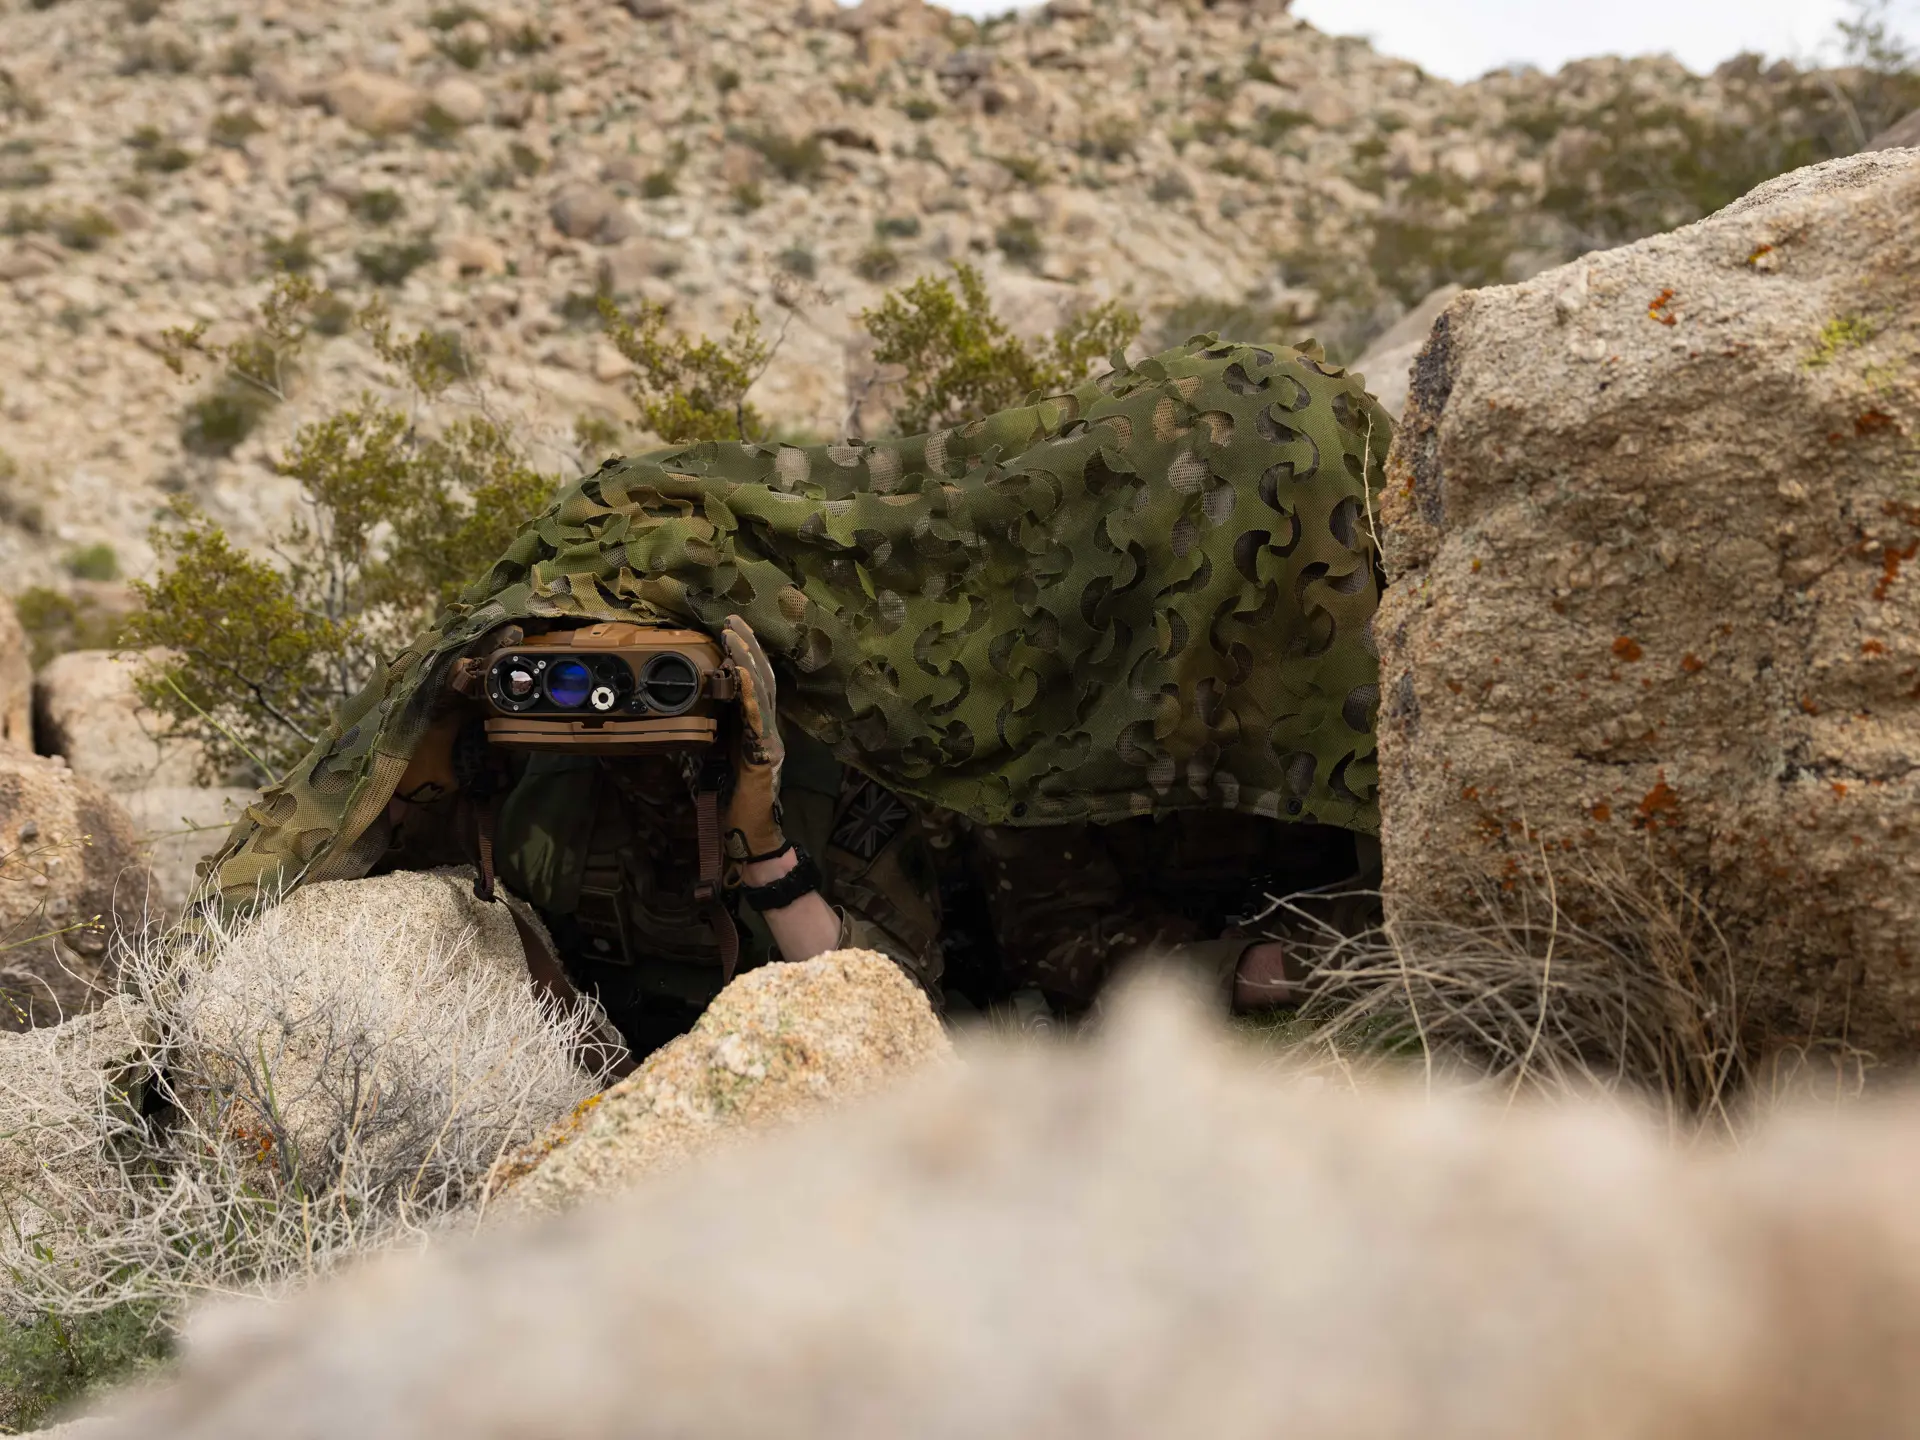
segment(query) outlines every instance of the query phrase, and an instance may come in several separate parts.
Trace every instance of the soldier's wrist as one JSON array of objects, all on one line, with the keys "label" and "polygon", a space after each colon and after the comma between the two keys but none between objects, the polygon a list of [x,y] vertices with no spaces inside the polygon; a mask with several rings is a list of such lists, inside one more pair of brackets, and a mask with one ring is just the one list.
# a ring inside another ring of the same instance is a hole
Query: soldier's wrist
[{"label": "soldier's wrist", "polygon": [[754,887],[767,885],[792,872],[799,864],[799,853],[791,841],[785,841],[772,854],[745,860],[741,867],[741,878],[744,885]]}]

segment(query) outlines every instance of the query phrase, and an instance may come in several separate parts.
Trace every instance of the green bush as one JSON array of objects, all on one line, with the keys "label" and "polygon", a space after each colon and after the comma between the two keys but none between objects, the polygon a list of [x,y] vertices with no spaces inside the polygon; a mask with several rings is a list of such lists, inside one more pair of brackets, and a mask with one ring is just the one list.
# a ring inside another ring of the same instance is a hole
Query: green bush
[{"label": "green bush", "polygon": [[766,424],[745,397],[772,358],[772,350],[762,338],[757,312],[750,308],[737,320],[727,338],[694,340],[670,328],[666,307],[646,302],[627,315],[604,297],[598,302],[605,334],[635,370],[630,386],[642,423],[668,444],[764,438]]},{"label": "green bush", "polygon": [[181,427],[181,442],[191,453],[222,458],[230,453],[255,430],[274,404],[272,397],[256,387],[242,382],[224,379],[209,392],[188,403]]},{"label": "green bush", "polygon": [[1003,168],[1018,182],[1027,186],[1038,186],[1045,180],[1046,164],[1036,155],[993,155],[993,160]]},{"label": "green bush", "polygon": [[824,174],[827,158],[824,143],[817,135],[809,134],[802,137],[794,137],[775,130],[765,129],[743,136],[744,143],[760,153],[775,173],[790,183],[813,184]]},{"label": "green bush", "polygon": [[135,167],[142,172],[175,173],[190,166],[194,158],[190,152],[171,142],[157,126],[145,124],[128,137],[127,145],[136,152]]},{"label": "green bush", "polygon": [[71,551],[62,559],[63,568],[76,579],[101,582],[109,582],[119,578],[119,566],[116,552],[110,544],[99,543]]},{"label": "green bush", "polygon": [[68,248],[79,251],[96,251],[106,240],[118,235],[118,226],[108,217],[97,209],[88,207],[75,212],[65,213],[55,219],[52,226],[55,237]]},{"label": "green bush", "polygon": [[1035,222],[1026,217],[1015,217],[1004,222],[995,232],[995,245],[1010,262],[1030,267],[1037,266],[1044,252],[1044,240]]},{"label": "green bush", "polygon": [[313,237],[308,230],[301,228],[285,238],[270,236],[262,240],[262,252],[270,269],[289,274],[301,274],[312,268],[317,259],[313,246]]},{"label": "green bush", "polygon": [[765,203],[765,197],[761,187],[756,182],[748,181],[734,186],[730,192],[730,197],[736,209],[742,213],[750,213],[762,207]]},{"label": "green bush", "polygon": [[[210,774],[250,769],[264,780],[278,774],[309,747],[332,709],[356,690],[378,661],[418,630],[460,587],[484,571],[553,492],[557,479],[534,470],[509,432],[482,414],[466,414],[425,437],[412,413],[367,396],[300,428],[274,466],[298,483],[306,505],[272,546],[279,563],[270,564],[234,546],[219,526],[188,509],[153,533],[158,574],[132,583],[140,605],[126,621],[127,644],[166,647],[179,659],[140,678],[141,695],[179,732],[206,745]],[[383,312],[372,306],[358,318],[376,352],[425,406],[479,380],[477,366],[458,335],[424,331],[405,341],[394,338]],[[266,303],[256,332],[295,352],[325,294],[289,276]],[[230,366],[251,361],[230,347],[218,352]]]},{"label": "green bush", "polygon": [[227,46],[221,53],[216,65],[217,73],[230,78],[246,78],[252,76],[257,59],[257,51],[254,44],[247,40],[238,40]]},{"label": "green bush", "polygon": [[923,122],[932,118],[940,113],[940,107],[928,97],[916,94],[906,98],[899,107],[909,120],[916,122]]},{"label": "green bush", "polygon": [[643,180],[641,188],[643,197],[647,199],[659,199],[669,197],[677,192],[678,168],[663,168],[649,173]]},{"label": "green bush", "polygon": [[900,255],[884,242],[877,242],[865,248],[856,259],[853,267],[856,273],[870,282],[881,283],[889,282],[897,277],[902,267]]},{"label": "green bush", "polygon": [[356,261],[363,275],[374,284],[391,287],[401,285],[413,271],[434,258],[438,248],[423,236],[409,241],[384,242],[362,247],[356,253]]},{"label": "green bush", "polygon": [[903,399],[894,416],[901,432],[913,433],[962,422],[1024,403],[1032,393],[1057,393],[1084,381],[1099,361],[1130,343],[1140,332],[1140,318],[1115,302],[1090,307],[1032,348],[993,312],[981,273],[964,263],[955,263],[950,277],[927,276],[887,295],[877,307],[861,312],[861,322],[875,338],[875,360],[882,365],[900,365],[906,370]]},{"label": "green bush", "polygon": [[906,215],[905,216],[883,217],[875,222],[875,232],[882,237],[906,239],[918,237],[922,230],[922,222],[918,216]]},{"label": "green bush", "polygon": [[817,276],[817,260],[813,250],[803,245],[795,245],[784,250],[777,256],[777,262],[783,270],[802,279],[811,280]]},{"label": "green bush", "polygon": [[394,189],[382,187],[361,191],[352,202],[353,211],[363,220],[370,224],[383,225],[389,224],[404,213],[405,201]]},{"label": "green bush", "polygon": [[489,56],[489,48],[486,42],[473,35],[444,35],[436,39],[435,48],[447,59],[460,68],[470,70],[478,69]]},{"label": "green bush", "polygon": [[234,149],[243,149],[247,141],[256,135],[263,133],[266,128],[249,108],[217,115],[209,128],[209,140],[216,146]]},{"label": "green bush", "polygon": [[172,1338],[152,1303],[126,1303],[98,1313],[67,1316],[44,1314],[23,1323],[0,1318],[0,1425],[7,1434],[40,1429],[61,1410],[101,1390],[133,1378],[160,1365],[172,1354]]},{"label": "green bush", "polygon": [[91,595],[71,595],[51,588],[35,586],[14,597],[14,608],[29,642],[29,659],[37,670],[59,654],[81,649],[110,649],[119,645],[124,617],[106,610]]}]

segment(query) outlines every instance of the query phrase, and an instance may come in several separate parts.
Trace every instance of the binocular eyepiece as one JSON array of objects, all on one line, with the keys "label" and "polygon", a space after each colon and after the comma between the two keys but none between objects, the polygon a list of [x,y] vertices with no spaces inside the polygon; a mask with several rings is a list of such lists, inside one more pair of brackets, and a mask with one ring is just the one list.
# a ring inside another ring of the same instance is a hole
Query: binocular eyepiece
[{"label": "binocular eyepiece", "polygon": [[528,637],[516,627],[502,636],[515,642],[480,660],[488,741],[511,748],[618,754],[703,749],[717,740],[721,705],[734,697],[734,682],[718,644],[701,632],[622,623],[604,623]]}]

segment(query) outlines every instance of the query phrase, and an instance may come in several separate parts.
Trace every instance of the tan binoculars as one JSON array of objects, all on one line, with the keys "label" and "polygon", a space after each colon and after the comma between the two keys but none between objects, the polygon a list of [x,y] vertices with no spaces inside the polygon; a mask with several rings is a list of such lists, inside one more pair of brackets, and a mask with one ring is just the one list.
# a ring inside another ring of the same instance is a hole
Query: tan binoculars
[{"label": "tan binoculars", "polygon": [[486,737],[492,744],[511,749],[617,755],[705,749],[717,741],[722,707],[736,697],[736,682],[718,644],[698,631],[609,622],[531,636],[512,626],[501,632],[499,647],[469,663],[475,694],[484,700]]}]

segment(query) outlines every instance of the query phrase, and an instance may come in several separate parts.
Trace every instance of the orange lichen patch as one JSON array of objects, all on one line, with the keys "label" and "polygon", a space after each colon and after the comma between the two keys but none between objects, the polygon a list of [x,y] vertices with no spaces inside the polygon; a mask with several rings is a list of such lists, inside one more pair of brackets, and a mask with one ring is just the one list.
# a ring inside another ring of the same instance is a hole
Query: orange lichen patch
[{"label": "orange lichen patch", "polygon": [[1705,662],[1701,660],[1691,651],[1682,656],[1680,664],[1683,672],[1690,675],[1700,673],[1705,667]]},{"label": "orange lichen patch", "polygon": [[1902,550],[1889,545],[1883,546],[1881,555],[1883,572],[1872,593],[1875,600],[1880,601],[1887,599],[1891,586],[1899,577],[1902,563],[1913,559],[1920,550],[1920,539],[1910,543]]},{"label": "orange lichen patch", "polygon": [[1820,706],[1809,696],[1803,696],[1798,700],[1799,708],[1808,715],[1817,715],[1821,713]]},{"label": "orange lichen patch", "polygon": [[1482,560],[1477,557],[1472,559],[1470,566],[1470,573],[1479,573],[1482,569]]},{"label": "orange lichen patch", "polygon": [[1477,787],[1471,786],[1463,786],[1461,792],[1461,798],[1466,801],[1470,802],[1478,799],[1479,795],[1479,791]]},{"label": "orange lichen patch", "polygon": [[1846,784],[1842,782],[1830,782],[1830,787],[1832,791],[1836,796],[1843,797],[1848,793],[1848,788]]},{"label": "orange lichen patch", "polygon": [[1883,655],[1887,653],[1887,646],[1878,639],[1869,639],[1862,642],[1860,648],[1862,655]]},{"label": "orange lichen patch", "polygon": [[1445,682],[1448,688],[1452,693],[1457,695],[1463,693],[1464,689],[1463,683],[1457,680],[1450,679]]},{"label": "orange lichen patch", "polygon": [[1774,252],[1775,247],[1769,243],[1763,243],[1751,252],[1744,263],[1750,266],[1755,266],[1766,256]]},{"label": "orange lichen patch", "polygon": [[1876,432],[1893,428],[1895,424],[1893,417],[1878,409],[1867,411],[1855,419],[1854,428],[1856,435],[1864,436]]},{"label": "orange lichen patch", "polygon": [[1620,636],[1613,642],[1611,648],[1613,655],[1623,661],[1630,663],[1639,661],[1643,656],[1643,649],[1631,636]]},{"label": "orange lichen patch", "polygon": [[1676,297],[1676,292],[1668,287],[1651,301],[1648,308],[1649,317],[1664,325],[1671,326],[1677,325],[1677,317],[1672,310],[1672,305]]},{"label": "orange lichen patch", "polygon": [[1611,806],[1604,802],[1600,802],[1592,806],[1589,813],[1594,820],[1601,823],[1609,822],[1612,817]]},{"label": "orange lichen patch", "polygon": [[1656,825],[1660,817],[1676,818],[1679,810],[1679,795],[1666,782],[1663,775],[1636,806],[1640,822],[1650,827]]}]

